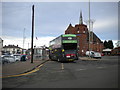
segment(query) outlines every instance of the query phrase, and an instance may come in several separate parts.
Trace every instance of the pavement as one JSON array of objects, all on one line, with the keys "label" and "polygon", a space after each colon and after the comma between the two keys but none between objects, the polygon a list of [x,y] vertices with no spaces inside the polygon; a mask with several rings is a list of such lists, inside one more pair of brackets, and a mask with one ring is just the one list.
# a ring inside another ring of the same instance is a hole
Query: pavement
[{"label": "pavement", "polygon": [[33,70],[42,64],[48,61],[48,59],[43,59],[45,60],[36,59],[38,60],[33,60],[33,62],[32,64],[30,60],[22,61],[18,61],[14,63],[10,63],[3,65],[2,66],[2,78],[10,77],[14,76],[12,77],[19,75],[19,77],[21,73],[22,74],[27,73]]},{"label": "pavement", "polygon": [[[10,63],[3,65],[2,66],[2,77],[0,77],[1,78],[12,77],[17,76],[21,76],[25,73],[27,73],[33,70],[34,70],[41,65],[49,60],[48,58],[43,60],[41,59],[33,60],[33,62],[32,64],[30,60],[22,61],[18,61],[14,63]],[[97,59],[86,57],[79,57],[80,60],[99,60]]]}]

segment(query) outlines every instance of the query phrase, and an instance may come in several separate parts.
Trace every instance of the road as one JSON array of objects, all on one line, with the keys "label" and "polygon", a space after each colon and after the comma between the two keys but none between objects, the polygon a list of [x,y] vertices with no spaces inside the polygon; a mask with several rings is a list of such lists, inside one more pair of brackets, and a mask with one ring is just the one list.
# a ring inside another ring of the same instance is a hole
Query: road
[{"label": "road", "polygon": [[106,57],[105,55],[101,60],[95,61],[86,61],[78,60],[74,62],[62,63],[55,61],[49,61],[44,64],[39,70],[35,72],[25,76],[16,77],[8,78],[4,78],[2,84],[3,88],[118,88],[118,57],[114,56]]}]

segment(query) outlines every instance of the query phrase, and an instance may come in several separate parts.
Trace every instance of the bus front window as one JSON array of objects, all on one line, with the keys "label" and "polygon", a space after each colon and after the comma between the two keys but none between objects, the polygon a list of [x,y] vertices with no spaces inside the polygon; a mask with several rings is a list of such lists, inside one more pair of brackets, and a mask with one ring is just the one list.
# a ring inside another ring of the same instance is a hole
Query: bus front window
[{"label": "bus front window", "polygon": [[63,46],[64,50],[76,50],[77,48],[77,43],[64,43]]}]

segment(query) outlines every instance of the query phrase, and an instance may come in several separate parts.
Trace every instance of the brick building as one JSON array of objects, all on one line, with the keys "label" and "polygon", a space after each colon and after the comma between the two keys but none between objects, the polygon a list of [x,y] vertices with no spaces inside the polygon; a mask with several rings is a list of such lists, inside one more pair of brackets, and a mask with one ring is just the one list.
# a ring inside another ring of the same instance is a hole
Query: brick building
[{"label": "brick building", "polygon": [[88,25],[83,24],[82,12],[81,11],[80,16],[79,24],[78,24],[74,26],[71,25],[73,24],[69,24],[68,28],[65,30],[65,34],[76,34],[77,36],[78,42],[79,54],[80,56],[84,56],[87,50],[88,52],[89,50],[89,46],[90,48],[90,50],[99,52],[103,52],[102,51],[104,47],[103,43],[97,36],[94,32],[90,32],[90,46],[89,43],[89,32],[87,26]]}]

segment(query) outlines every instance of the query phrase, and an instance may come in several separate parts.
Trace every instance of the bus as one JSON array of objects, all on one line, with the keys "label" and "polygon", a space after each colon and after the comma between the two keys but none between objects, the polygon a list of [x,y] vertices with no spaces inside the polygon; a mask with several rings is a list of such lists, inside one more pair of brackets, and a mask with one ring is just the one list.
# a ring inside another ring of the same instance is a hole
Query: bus
[{"label": "bus", "polygon": [[51,41],[50,40],[49,47],[49,57],[51,60],[55,60],[63,62],[61,61],[73,61],[78,60],[78,56],[77,41],[77,36],[74,34],[63,34],[61,35],[60,36],[56,38]]}]

